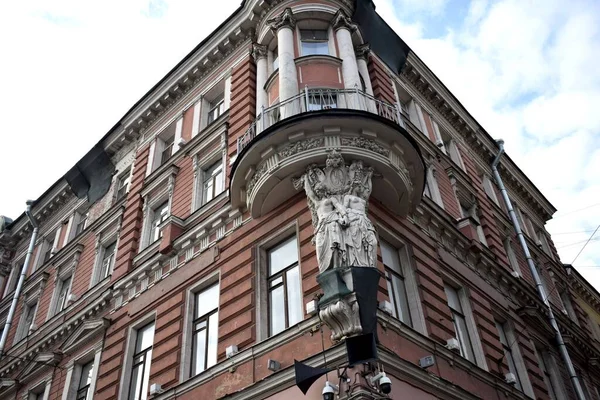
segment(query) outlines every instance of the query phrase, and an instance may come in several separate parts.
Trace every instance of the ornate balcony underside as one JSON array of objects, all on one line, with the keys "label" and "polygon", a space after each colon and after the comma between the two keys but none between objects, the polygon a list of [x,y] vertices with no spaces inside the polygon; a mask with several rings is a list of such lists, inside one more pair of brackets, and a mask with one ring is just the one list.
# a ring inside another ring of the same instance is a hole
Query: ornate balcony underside
[{"label": "ornate balcony underside", "polygon": [[[308,97],[299,100],[303,103],[286,110],[286,103],[279,104],[278,120],[257,134],[257,128],[260,124],[260,117],[249,131],[238,143],[238,155],[231,172],[230,189],[232,206],[236,208],[246,206],[254,218],[264,215],[297,193],[291,180],[302,175],[310,164],[324,165],[328,154],[335,150],[341,154],[346,162],[358,160],[375,171],[371,197],[375,197],[399,216],[405,216],[419,204],[423,191],[425,179],[424,163],[416,143],[398,123],[396,108],[353,90],[350,97],[342,105],[352,105],[352,108],[333,108],[310,111],[315,109]],[[339,107],[341,100],[339,94],[335,98],[335,107]],[[263,112],[262,119],[272,119],[272,115]],[[291,116],[282,119],[286,112]],[[330,104],[326,99],[321,102]],[[309,104],[307,113],[305,104]]]}]

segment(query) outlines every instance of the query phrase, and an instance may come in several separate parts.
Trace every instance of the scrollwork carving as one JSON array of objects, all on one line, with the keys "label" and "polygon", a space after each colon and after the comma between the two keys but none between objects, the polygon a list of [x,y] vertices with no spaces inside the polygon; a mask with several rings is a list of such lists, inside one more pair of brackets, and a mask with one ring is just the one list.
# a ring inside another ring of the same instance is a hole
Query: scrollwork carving
[{"label": "scrollwork carving", "polygon": [[341,137],[341,144],[345,146],[357,147],[369,150],[375,152],[389,158],[390,151],[382,146],[374,140],[361,137],[350,137],[352,138],[345,137]]},{"label": "scrollwork carving", "polygon": [[322,147],[324,143],[324,138],[314,138],[287,144],[279,153],[279,157],[284,158],[289,157],[299,152],[310,150],[316,148]]}]

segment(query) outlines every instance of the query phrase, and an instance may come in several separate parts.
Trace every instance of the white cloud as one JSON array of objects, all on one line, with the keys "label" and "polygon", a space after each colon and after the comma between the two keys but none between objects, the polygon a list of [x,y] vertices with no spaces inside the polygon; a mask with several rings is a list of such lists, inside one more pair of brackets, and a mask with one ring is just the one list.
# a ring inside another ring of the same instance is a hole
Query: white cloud
[{"label": "white cloud", "polygon": [[[509,155],[558,209],[556,216],[547,226],[557,245],[563,262],[571,263],[584,243],[600,222],[600,206],[588,207],[600,201],[600,114],[595,110],[600,102],[600,69],[596,68],[600,60],[600,7],[591,1],[573,0],[567,8],[560,0],[540,1],[503,0],[494,2],[471,0],[466,17],[460,21],[447,20],[448,27],[442,36],[426,37],[421,29],[413,28],[425,26],[429,12],[408,15],[402,11],[402,2],[395,0],[376,0],[376,6],[399,12],[382,14],[384,18],[403,38],[493,137],[505,139]],[[579,271],[600,289],[600,240],[592,240],[574,265],[587,266]],[[446,11],[454,5],[448,3]]]}]

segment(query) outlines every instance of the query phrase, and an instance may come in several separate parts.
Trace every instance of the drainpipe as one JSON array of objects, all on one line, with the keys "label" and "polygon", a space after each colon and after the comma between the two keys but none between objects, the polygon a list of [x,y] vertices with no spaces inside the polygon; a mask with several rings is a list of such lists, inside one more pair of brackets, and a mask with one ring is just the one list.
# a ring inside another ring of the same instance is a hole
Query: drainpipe
[{"label": "drainpipe", "polygon": [[38,232],[38,226],[31,213],[31,209],[33,202],[31,199],[26,202],[27,206],[25,213],[29,220],[29,221],[33,228],[33,232],[30,241],[24,264],[21,270],[17,285],[14,293],[12,301],[4,327],[0,341],[0,357],[4,354],[4,350],[10,328],[12,324],[17,304],[31,259],[35,244]]},{"label": "drainpipe", "polygon": [[554,331],[556,340],[560,354],[566,366],[574,389],[578,400],[586,400],[585,396],[583,393],[581,385],[577,375],[555,318],[550,304],[539,276],[521,228],[497,167],[504,152],[504,142],[501,138],[497,143],[499,147],[499,151],[491,166],[496,181],[500,189],[502,196],[507,207],[510,218],[515,230],[517,237],[526,257],[527,263],[534,280],[537,291],[539,296],[547,308],[548,316],[548,320]]}]

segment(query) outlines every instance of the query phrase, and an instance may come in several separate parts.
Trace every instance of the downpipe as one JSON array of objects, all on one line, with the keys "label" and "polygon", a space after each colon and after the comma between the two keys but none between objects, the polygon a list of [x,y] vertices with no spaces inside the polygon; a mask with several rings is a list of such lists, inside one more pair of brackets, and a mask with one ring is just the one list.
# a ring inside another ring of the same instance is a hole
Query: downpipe
[{"label": "downpipe", "polygon": [[31,199],[26,202],[27,205],[25,213],[28,218],[33,230],[25,260],[22,268],[19,277],[12,301],[0,340],[0,357],[4,356],[4,350],[9,332],[11,327],[16,309],[28,268],[30,264],[39,228],[31,213],[31,209],[33,202]]},{"label": "downpipe", "polygon": [[579,380],[555,318],[550,303],[539,276],[529,249],[511,202],[497,167],[504,152],[504,141],[500,139],[497,143],[499,147],[499,151],[491,166],[494,177],[500,189],[504,201],[507,207],[509,215],[517,236],[519,242],[524,252],[530,272],[534,280],[537,291],[539,296],[547,308],[548,316],[548,320],[554,331],[557,344],[561,357],[567,368],[571,382],[576,394],[578,400],[586,400]]}]

